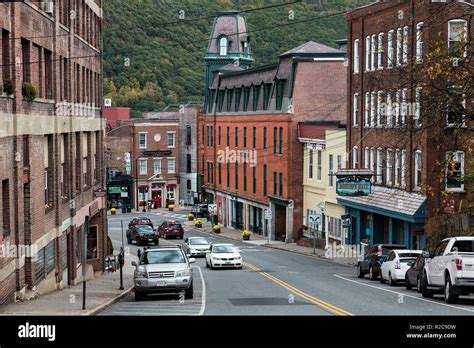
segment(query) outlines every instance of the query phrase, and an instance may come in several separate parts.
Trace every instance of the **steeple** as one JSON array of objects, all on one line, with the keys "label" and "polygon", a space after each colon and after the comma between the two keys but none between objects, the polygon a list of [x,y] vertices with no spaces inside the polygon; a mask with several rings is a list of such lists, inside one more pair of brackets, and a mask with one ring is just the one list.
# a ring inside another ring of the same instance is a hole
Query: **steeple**
[{"label": "steeple", "polygon": [[[222,71],[228,70],[247,69],[251,64],[253,60],[251,57],[250,38],[247,32],[248,31],[245,17],[238,11],[225,11],[218,14],[214,21],[213,26],[209,40],[205,60],[206,65],[205,86],[205,110],[207,110],[209,87],[212,83],[214,75],[219,69],[224,68]],[[229,69],[225,68],[226,64]]]}]

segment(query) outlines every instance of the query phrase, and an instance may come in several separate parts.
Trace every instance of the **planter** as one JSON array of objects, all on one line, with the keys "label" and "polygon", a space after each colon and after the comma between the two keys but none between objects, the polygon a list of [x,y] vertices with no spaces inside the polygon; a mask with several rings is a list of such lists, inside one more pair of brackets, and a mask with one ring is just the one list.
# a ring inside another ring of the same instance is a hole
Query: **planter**
[{"label": "planter", "polygon": [[174,209],[174,205],[170,204],[168,207],[169,211],[173,211]]},{"label": "planter", "polygon": [[188,221],[193,221],[194,220],[194,216],[188,216]]},{"label": "planter", "polygon": [[116,209],[111,209],[111,214],[114,215],[116,214]]},{"label": "planter", "polygon": [[220,226],[216,227],[213,227],[213,232],[218,233],[222,232],[221,231],[221,230]]},{"label": "planter", "polygon": [[198,223],[200,224],[195,224],[195,227],[198,228],[202,228],[202,223]]},{"label": "planter", "polygon": [[244,240],[250,240],[250,235],[246,236],[244,234],[243,239]]}]

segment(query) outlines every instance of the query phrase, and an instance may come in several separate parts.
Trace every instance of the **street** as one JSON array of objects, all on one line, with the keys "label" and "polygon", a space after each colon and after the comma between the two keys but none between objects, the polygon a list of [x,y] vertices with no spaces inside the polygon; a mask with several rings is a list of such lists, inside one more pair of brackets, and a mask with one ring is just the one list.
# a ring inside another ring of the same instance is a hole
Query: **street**
[{"label": "street", "polygon": [[[181,299],[179,295],[152,295],[146,301],[136,302],[132,292],[116,303],[104,310],[100,315],[343,315],[421,315],[474,315],[474,299],[470,297],[462,297],[459,304],[454,305],[446,304],[441,295],[435,295],[433,299],[426,299],[415,291],[406,290],[402,283],[394,287],[378,282],[357,278],[355,267],[348,266],[331,261],[231,240],[185,226],[186,212],[176,213],[169,212],[157,214],[153,213],[139,214],[151,218],[156,228],[164,218],[181,220],[185,229],[185,236],[204,236],[212,243],[231,243],[240,247],[245,267],[241,270],[211,270],[206,267],[204,259],[198,258],[193,266],[194,282],[194,298],[190,300]],[[121,215],[109,216],[109,234],[117,251],[122,244],[120,223],[123,219],[124,233],[132,214]],[[165,240],[161,237],[160,244],[183,243],[180,239]],[[130,248],[130,253],[136,255],[138,248],[134,245],[124,245]],[[133,285],[125,283],[125,287]]]}]

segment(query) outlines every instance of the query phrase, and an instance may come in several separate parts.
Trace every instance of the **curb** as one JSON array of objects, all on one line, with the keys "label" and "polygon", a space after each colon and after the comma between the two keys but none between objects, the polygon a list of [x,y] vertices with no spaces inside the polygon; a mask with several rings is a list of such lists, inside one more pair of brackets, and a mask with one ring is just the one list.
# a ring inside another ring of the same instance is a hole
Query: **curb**
[{"label": "curb", "polygon": [[[353,267],[357,265],[340,262],[331,259],[325,258],[327,257],[317,255],[304,253],[292,250],[289,250],[275,246],[273,246],[270,244],[264,244],[260,245],[260,246],[273,249],[304,256],[314,258],[316,259],[334,263],[345,266],[349,267]],[[230,240],[238,241],[242,241],[241,239],[231,238],[233,237],[224,236],[217,234],[211,234],[214,236]],[[193,227],[189,226],[188,227],[198,232],[205,233],[202,229],[197,229]],[[248,243],[246,244],[250,244],[252,243]]]},{"label": "curb", "polygon": [[80,315],[85,316],[93,316],[97,314],[109,306],[120,300],[120,299],[128,294],[133,290],[134,286],[132,286],[128,288],[122,291],[123,292],[114,297],[101,304],[97,307],[86,312]]}]

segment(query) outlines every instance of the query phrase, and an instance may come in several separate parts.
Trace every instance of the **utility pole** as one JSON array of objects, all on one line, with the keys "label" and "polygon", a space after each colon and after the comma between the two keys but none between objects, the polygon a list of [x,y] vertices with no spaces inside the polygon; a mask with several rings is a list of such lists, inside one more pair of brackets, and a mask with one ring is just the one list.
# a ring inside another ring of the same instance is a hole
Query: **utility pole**
[{"label": "utility pole", "polygon": [[83,272],[83,302],[82,309],[85,310],[86,308],[86,288],[87,268],[87,238],[89,226],[89,216],[86,216],[85,219],[83,230],[83,236],[84,234],[83,240],[84,244],[83,253],[83,266],[82,264]]}]

